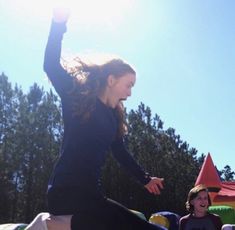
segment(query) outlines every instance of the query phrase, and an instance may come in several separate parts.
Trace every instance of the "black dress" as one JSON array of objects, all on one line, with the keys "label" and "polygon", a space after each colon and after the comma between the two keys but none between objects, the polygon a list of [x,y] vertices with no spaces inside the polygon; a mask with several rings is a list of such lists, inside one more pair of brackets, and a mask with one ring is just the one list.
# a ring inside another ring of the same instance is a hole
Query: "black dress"
[{"label": "black dress", "polygon": [[51,28],[45,54],[44,65],[44,69],[61,99],[64,125],[64,134],[60,157],[53,171],[48,187],[48,206],[49,212],[55,215],[73,215],[71,223],[72,229],[86,230],[97,229],[103,230],[110,229],[115,230],[136,229],[159,229],[159,228],[143,220],[123,206],[114,201],[108,199],[102,194],[100,184],[100,173],[106,157],[107,151],[111,148],[113,154],[120,164],[123,166],[143,184],[147,184],[150,178],[134,160],[125,147],[122,138],[116,139],[118,124],[114,109],[109,107],[104,104],[97,98],[95,108],[88,121],[84,122],[76,116],[74,116],[72,111],[73,103],[76,98],[72,97],[70,92],[73,86],[72,76],[67,73],[60,64],[61,46],[63,35],[66,30],[66,23],[58,23],[52,22]]}]

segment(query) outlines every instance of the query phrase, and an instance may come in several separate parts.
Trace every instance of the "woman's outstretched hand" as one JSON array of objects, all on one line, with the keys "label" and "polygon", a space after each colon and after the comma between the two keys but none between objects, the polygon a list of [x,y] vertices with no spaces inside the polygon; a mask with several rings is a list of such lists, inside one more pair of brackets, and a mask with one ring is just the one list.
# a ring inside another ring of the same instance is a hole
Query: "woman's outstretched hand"
[{"label": "woman's outstretched hand", "polygon": [[65,22],[67,22],[68,19],[70,14],[70,10],[68,8],[58,7],[56,8],[54,8],[53,13],[53,21],[60,23]]},{"label": "woman's outstretched hand", "polygon": [[160,195],[161,191],[159,190],[163,189],[163,183],[164,179],[162,178],[155,177],[151,177],[151,179],[148,184],[147,183],[144,187],[151,193],[156,195]]}]

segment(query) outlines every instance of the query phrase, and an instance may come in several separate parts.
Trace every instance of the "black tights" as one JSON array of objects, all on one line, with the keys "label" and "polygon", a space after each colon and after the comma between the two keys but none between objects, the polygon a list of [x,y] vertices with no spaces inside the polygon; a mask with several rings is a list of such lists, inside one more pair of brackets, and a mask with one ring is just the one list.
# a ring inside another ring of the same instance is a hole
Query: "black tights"
[{"label": "black tights", "polygon": [[71,229],[74,230],[151,230],[164,229],[148,222],[144,220],[128,209],[122,205],[110,199],[104,198],[100,193],[90,194],[86,192],[81,192],[81,190],[76,188],[51,188],[48,193],[48,203],[49,213],[56,215],[73,215],[71,221]]}]

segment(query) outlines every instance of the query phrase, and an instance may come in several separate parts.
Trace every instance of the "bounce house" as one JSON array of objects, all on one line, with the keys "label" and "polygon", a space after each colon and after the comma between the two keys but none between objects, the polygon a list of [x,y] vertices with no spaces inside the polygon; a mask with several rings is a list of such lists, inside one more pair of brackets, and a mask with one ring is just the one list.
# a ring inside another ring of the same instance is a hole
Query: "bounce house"
[{"label": "bounce house", "polygon": [[218,193],[214,198],[213,203],[215,205],[228,205],[233,207],[234,209],[235,207],[235,182],[228,182],[226,181],[221,183],[221,189]]},{"label": "bounce house", "polygon": [[201,184],[205,184],[208,188],[210,196],[212,202],[212,206],[209,207],[209,211],[216,214],[220,215],[221,219],[224,224],[235,224],[235,182],[221,181],[216,168],[213,163],[210,153],[209,152],[205,159],[203,164],[196,181],[195,185]]},{"label": "bounce house", "polygon": [[233,182],[221,181],[219,177],[218,173],[213,163],[210,153],[208,153],[207,157],[206,157],[195,183],[195,185],[201,184],[205,184],[208,188],[210,193],[211,200],[213,205],[226,205],[231,206],[235,209],[235,181]]}]

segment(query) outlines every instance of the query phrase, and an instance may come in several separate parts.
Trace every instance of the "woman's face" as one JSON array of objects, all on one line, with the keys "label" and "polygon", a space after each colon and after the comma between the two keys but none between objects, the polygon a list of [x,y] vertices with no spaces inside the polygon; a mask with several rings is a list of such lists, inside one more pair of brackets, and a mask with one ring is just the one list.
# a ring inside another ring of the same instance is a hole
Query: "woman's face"
[{"label": "woman's face", "polygon": [[196,216],[200,217],[205,215],[207,212],[207,211],[209,204],[208,197],[208,193],[206,191],[203,191],[199,192],[197,196],[192,200],[191,199],[191,203],[194,207],[194,212],[195,216]]},{"label": "woman's face", "polygon": [[120,77],[118,77],[118,78],[111,75],[109,76],[108,81],[108,105],[114,108],[117,106],[120,101],[125,100],[130,96],[131,96],[131,91],[133,86],[134,86],[136,79],[136,78],[135,74],[131,73],[127,73]]}]

